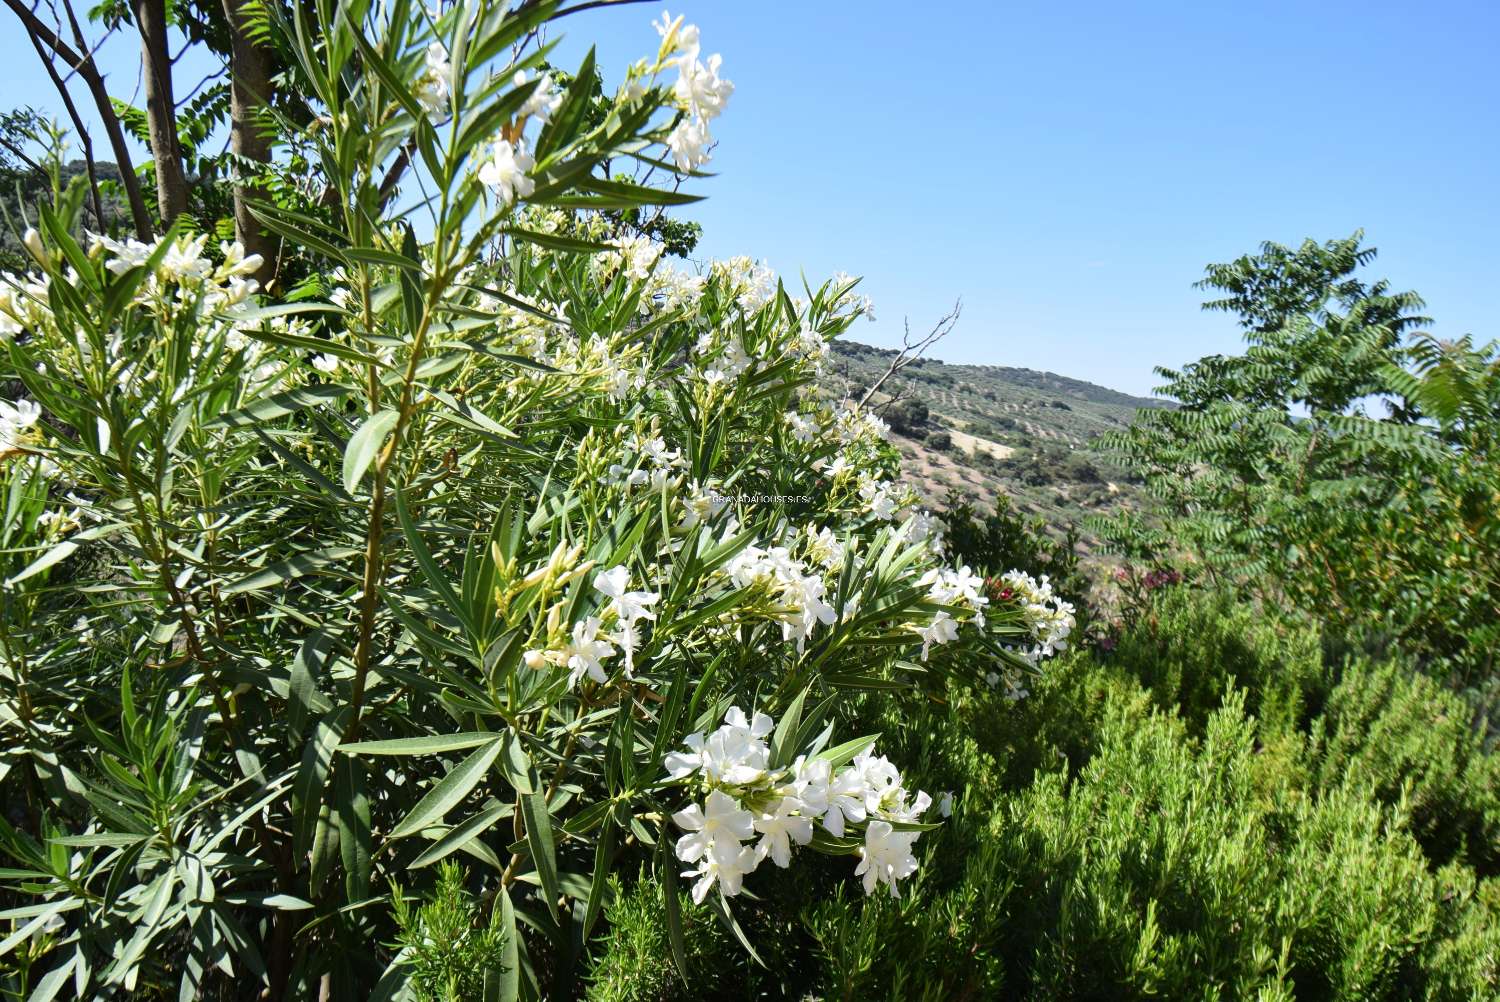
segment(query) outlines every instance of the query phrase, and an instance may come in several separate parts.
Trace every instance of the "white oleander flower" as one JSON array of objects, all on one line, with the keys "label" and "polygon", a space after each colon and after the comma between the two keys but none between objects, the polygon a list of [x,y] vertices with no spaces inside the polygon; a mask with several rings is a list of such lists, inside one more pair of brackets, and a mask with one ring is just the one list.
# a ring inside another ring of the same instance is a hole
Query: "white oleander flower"
[{"label": "white oleander flower", "polygon": [[312,365],[316,370],[325,374],[334,374],[338,369],[340,364],[338,357],[331,354],[315,354],[310,360]]},{"label": "white oleander flower", "polygon": [[931,646],[935,643],[939,645],[947,644],[958,637],[958,623],[945,611],[940,610],[934,616],[932,620],[927,626],[919,628],[918,632],[923,642],[921,658],[924,662],[928,659]]},{"label": "white oleander flower", "polygon": [[809,538],[808,551],[809,557],[829,571],[836,573],[842,570],[847,556],[846,547],[833,532],[830,528],[817,529],[809,524],[805,530]]},{"label": "white oleander flower", "polygon": [[800,443],[812,443],[817,437],[819,428],[816,420],[794,411],[788,411],[785,415],[786,422],[790,425],[792,437]]},{"label": "white oleander flower", "polygon": [[805,816],[820,817],[828,812],[830,803],[830,789],[832,782],[832,767],[826,759],[809,759],[803,754],[796,759],[791,770],[791,782],[783,789],[801,805],[799,809]]},{"label": "white oleander flower", "polygon": [[765,859],[768,855],[779,868],[787,868],[790,864],[792,842],[804,846],[810,843],[813,833],[813,820],[797,812],[804,806],[797,800],[790,797],[780,799],[771,811],[758,813],[755,817],[754,828],[763,835],[755,849],[760,859]]},{"label": "white oleander flower", "polygon": [[[535,91],[519,111],[520,117],[533,117],[542,122],[548,122],[561,106],[564,95],[555,89],[551,74],[543,74]],[[527,84],[527,74],[520,70],[512,80],[517,87]]]},{"label": "white oleander flower", "polygon": [[950,791],[943,791],[938,800],[938,809],[940,816],[946,819],[952,816],[954,805],[954,794]]},{"label": "white oleander flower", "polygon": [[882,481],[868,480],[860,486],[860,496],[866,503],[870,515],[881,520],[892,520],[898,512],[900,505],[896,495],[896,489],[894,485]]},{"label": "white oleander flower", "polygon": [[535,183],[526,173],[535,167],[535,160],[525,149],[523,142],[513,143],[503,138],[493,142],[490,157],[480,165],[477,171],[478,180],[487,187],[496,192],[503,204],[511,204],[518,198],[528,197],[535,191]]},{"label": "white oleander flower", "polygon": [[599,636],[601,621],[596,617],[590,616],[574,625],[570,642],[562,649],[561,654],[569,671],[569,687],[575,686],[584,675],[601,684],[607,683],[608,678],[601,661],[615,653],[615,646]]},{"label": "white oleander flower", "polygon": [[646,591],[630,591],[630,571],[622,565],[597,574],[593,582],[594,588],[610,599],[610,607],[616,616],[618,629],[615,638],[625,652],[625,666],[627,674],[633,673],[633,656],[640,640],[636,625],[642,619],[656,621],[656,614],[651,608],[660,598],[659,593]]},{"label": "white oleander flower", "polygon": [[735,798],[719,790],[713,790],[708,795],[702,808],[695,804],[674,814],[673,819],[677,826],[690,833],[677,840],[675,851],[677,858],[685,862],[696,862],[708,853],[716,840],[724,839],[742,842],[754,836],[754,815],[743,808]]},{"label": "white oleander flower", "polygon": [[22,399],[12,402],[0,399],[0,453],[20,448],[22,434],[34,425],[41,418],[41,408],[37,403],[30,400]]},{"label": "white oleander flower", "polygon": [[705,900],[709,891],[717,884],[724,895],[731,898],[741,891],[744,876],[753,871],[759,863],[759,858],[752,847],[724,841],[715,845],[713,849],[702,858],[697,869],[682,872],[682,876],[696,878],[691,892],[695,903],[700,904]]},{"label": "white oleander flower", "polygon": [[858,852],[861,860],[855,871],[856,875],[862,875],[866,895],[872,894],[881,882],[888,886],[893,897],[899,897],[898,882],[914,873],[918,867],[911,848],[919,833],[915,831],[896,831],[890,823],[877,820],[870,822],[865,831],[865,842]]},{"label": "white oleander flower", "polygon": [[823,825],[834,837],[843,837],[847,823],[863,823],[867,818],[864,779],[856,769],[845,768],[833,776],[828,788],[828,808],[823,818]]},{"label": "white oleander flower", "polygon": [[687,56],[679,60],[679,76],[672,89],[678,105],[698,119],[708,122],[720,115],[734,90],[733,82],[721,77],[722,56],[714,53],[705,64]]},{"label": "white oleander flower", "polygon": [[681,171],[692,171],[705,164],[712,158],[708,150],[714,143],[706,122],[699,119],[685,118],[674,127],[667,137],[666,144],[672,155],[674,162]]},{"label": "white oleander flower", "polygon": [[448,50],[441,42],[432,42],[426,50],[424,72],[415,85],[414,96],[432,121],[438,121],[446,116],[450,91],[449,82],[452,71]]}]

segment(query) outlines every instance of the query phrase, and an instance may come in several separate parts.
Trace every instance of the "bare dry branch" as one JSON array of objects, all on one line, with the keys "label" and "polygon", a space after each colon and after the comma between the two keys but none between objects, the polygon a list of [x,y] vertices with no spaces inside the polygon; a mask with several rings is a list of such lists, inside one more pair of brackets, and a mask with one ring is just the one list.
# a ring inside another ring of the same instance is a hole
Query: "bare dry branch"
[{"label": "bare dry branch", "polygon": [[866,407],[884,383],[922,356],[933,346],[951,333],[961,315],[962,301],[960,297],[949,312],[943,315],[926,334],[918,338],[913,337],[908,320],[905,324],[902,346],[885,371],[866,391],[858,405],[861,409]]}]

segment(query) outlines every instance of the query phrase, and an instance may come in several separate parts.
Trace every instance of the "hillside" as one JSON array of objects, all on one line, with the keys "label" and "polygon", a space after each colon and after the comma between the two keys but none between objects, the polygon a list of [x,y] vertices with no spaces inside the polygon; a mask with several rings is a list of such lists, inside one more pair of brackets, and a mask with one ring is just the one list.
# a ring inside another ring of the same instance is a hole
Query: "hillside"
[{"label": "hillside", "polygon": [[[1133,503],[1139,490],[1097,445],[1100,434],[1128,427],[1139,408],[1171,406],[1163,400],[1137,397],[1074,378],[1029,369],[987,365],[950,364],[931,358],[915,361],[885,383],[875,402],[893,429],[892,441],[903,455],[907,474],[922,493],[939,503],[955,490],[986,509],[998,493],[1008,494],[1019,509],[1038,516],[1059,532],[1087,516]],[[885,371],[896,352],[849,341],[838,341],[827,373],[834,392],[861,392]]]}]

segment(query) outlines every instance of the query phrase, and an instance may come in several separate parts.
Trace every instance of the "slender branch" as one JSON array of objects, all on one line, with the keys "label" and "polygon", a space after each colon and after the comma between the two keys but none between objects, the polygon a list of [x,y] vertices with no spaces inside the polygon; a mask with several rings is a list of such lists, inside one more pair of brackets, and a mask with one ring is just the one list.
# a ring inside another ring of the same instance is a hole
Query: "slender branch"
[{"label": "slender branch", "polygon": [[[79,53],[50,28],[20,0],[3,0],[18,17],[29,34],[55,53],[83,79],[92,96],[120,171],[138,238],[144,241],[151,239],[153,230],[122,128],[91,52]],[[69,5],[65,4],[76,38],[81,38],[81,32]]]},{"label": "slender branch", "polygon": [[914,339],[907,323],[902,346],[883,374],[867,390],[857,406],[864,409],[884,383],[920,357],[935,344],[951,333],[961,314],[962,302],[959,298],[950,311],[941,317],[926,335]]},{"label": "slender branch", "polygon": [[69,91],[57,72],[53,62],[53,56],[49,56],[46,49],[34,33],[27,34],[42,63],[60,96],[77,133],[83,151],[95,213],[95,225],[102,230],[105,226],[102,197],[99,188],[96,163],[94,158],[91,138],[83,122]]}]

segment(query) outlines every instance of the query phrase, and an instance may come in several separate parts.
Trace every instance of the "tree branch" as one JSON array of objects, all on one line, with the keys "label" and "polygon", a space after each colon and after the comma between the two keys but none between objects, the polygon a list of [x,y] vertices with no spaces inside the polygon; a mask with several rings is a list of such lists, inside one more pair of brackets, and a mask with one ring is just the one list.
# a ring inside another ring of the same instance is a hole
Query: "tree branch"
[{"label": "tree branch", "polygon": [[913,339],[908,320],[901,348],[884,373],[871,385],[859,402],[858,407],[863,409],[879,390],[884,383],[920,357],[935,344],[951,333],[961,314],[962,303],[961,298],[956,300],[953,308],[939,319],[928,333],[919,338]]},{"label": "tree branch", "polygon": [[[120,171],[138,238],[144,241],[151,240],[153,230],[119,119],[115,113],[101,75],[90,52],[81,55],[63,40],[20,0],[5,0],[6,5],[15,13],[30,36],[60,57],[82,78],[90,92],[103,124]],[[69,5],[68,12],[77,36],[77,24]]]}]

